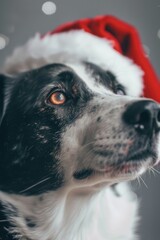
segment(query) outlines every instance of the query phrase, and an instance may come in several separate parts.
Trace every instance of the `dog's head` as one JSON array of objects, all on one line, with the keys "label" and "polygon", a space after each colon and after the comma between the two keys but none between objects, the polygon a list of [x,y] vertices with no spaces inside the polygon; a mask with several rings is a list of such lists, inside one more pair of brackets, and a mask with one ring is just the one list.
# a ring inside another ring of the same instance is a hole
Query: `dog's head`
[{"label": "dog's head", "polygon": [[106,71],[91,63],[87,62],[65,65],[61,64],[56,64],[48,65],[32,71],[20,74],[15,77],[0,76],[0,189],[3,191],[21,194],[35,195],[49,191],[56,190],[67,185],[72,188],[90,186],[99,186],[103,183],[108,184],[113,184],[120,181],[133,179],[150,167],[157,163],[159,157],[158,146],[159,142],[160,120],[160,108],[158,104],[150,100],[130,97],[128,95],[132,86],[127,87],[120,84],[118,80],[112,72]]}]

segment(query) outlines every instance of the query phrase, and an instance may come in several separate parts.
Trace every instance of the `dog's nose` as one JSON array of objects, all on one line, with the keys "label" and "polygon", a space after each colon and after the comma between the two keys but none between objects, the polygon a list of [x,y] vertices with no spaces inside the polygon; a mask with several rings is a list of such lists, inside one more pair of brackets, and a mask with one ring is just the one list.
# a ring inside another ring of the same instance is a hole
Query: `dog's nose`
[{"label": "dog's nose", "polygon": [[137,132],[141,133],[146,134],[150,133],[155,130],[156,132],[159,131],[160,131],[160,104],[159,106],[156,102],[149,100],[142,100],[133,103],[129,105],[123,115],[123,120],[128,124],[133,126]]}]

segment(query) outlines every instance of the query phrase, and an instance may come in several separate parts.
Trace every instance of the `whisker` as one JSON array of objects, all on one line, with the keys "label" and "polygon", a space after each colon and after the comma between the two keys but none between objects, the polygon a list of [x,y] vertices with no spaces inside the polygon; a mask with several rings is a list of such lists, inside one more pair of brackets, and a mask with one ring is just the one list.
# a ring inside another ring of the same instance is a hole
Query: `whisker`
[{"label": "whisker", "polygon": [[153,170],[152,171],[158,174],[160,174],[160,171],[159,171],[153,167],[149,167]]},{"label": "whisker", "polygon": [[152,167],[149,167],[149,173],[151,173],[155,176],[156,173]]},{"label": "whisker", "polygon": [[81,147],[82,149],[86,147],[91,145],[92,144],[96,142],[96,140],[89,142]]},{"label": "whisker", "polygon": [[139,186],[140,188],[141,186],[141,184],[139,176],[138,175],[137,179]]},{"label": "whisker", "polygon": [[148,189],[148,186],[147,185],[141,176],[139,176],[139,178],[147,189]]},{"label": "whisker", "polygon": [[0,220],[0,223],[7,222],[9,221],[7,220]]},{"label": "whisker", "polygon": [[41,184],[42,183],[43,183],[50,179],[52,177],[47,177],[49,178],[46,178],[31,186],[19,192],[22,193],[23,193]]}]

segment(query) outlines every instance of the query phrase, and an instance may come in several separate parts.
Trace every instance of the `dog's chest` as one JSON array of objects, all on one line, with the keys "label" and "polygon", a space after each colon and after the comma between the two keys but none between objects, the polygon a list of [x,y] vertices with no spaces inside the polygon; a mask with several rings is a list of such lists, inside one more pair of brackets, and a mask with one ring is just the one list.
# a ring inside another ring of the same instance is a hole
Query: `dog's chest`
[{"label": "dog's chest", "polygon": [[[19,217],[13,217],[12,220],[15,224],[14,232],[16,232],[25,239],[38,240],[92,240],[130,240],[134,239],[134,235],[133,230],[135,226],[137,203],[127,194],[123,196],[117,196],[108,188],[95,195],[90,195],[86,196],[82,194],[73,194],[70,196],[64,198],[56,194],[48,194],[43,197],[43,201],[37,201],[37,205],[35,200],[30,202],[28,209],[21,204],[16,204],[19,213]],[[27,222],[28,217],[32,222]],[[12,205],[15,201],[11,201]]]}]

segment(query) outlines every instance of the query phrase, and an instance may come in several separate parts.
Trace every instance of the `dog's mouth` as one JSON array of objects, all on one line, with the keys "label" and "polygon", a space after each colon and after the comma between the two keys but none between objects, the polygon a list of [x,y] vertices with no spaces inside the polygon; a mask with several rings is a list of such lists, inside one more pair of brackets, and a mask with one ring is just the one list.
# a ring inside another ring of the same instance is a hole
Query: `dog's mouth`
[{"label": "dog's mouth", "polygon": [[104,169],[95,169],[89,168],[83,169],[79,171],[76,171],[73,176],[74,176],[74,178],[78,180],[82,180],[88,178],[92,176],[98,175],[102,175],[108,177],[117,177],[117,178],[121,175],[130,175],[134,176],[137,173],[141,171],[142,172],[144,171],[140,169],[142,168],[142,162],[136,162],[136,163],[129,161],[131,162],[121,164],[117,166],[111,165],[106,166],[106,168]]},{"label": "dog's mouth", "polygon": [[149,158],[150,158],[154,161],[152,162],[155,162],[157,158],[157,155],[155,151],[150,149],[146,149],[148,150],[144,150],[133,154],[131,154],[127,157],[127,161],[136,161],[134,162],[141,161],[145,160]]},{"label": "dog's mouth", "polygon": [[[109,164],[109,163],[102,167],[86,168],[84,168],[80,170],[75,172],[73,176],[77,180],[81,180],[89,178],[94,176],[101,175],[108,179],[109,178],[129,178],[133,178],[133,179],[139,175],[140,175],[148,168],[152,166],[153,166],[156,161],[157,157],[155,152],[151,150],[145,150],[134,154],[132,154],[125,159],[118,161],[117,162],[113,164]],[[100,155],[102,156],[101,152]],[[103,154],[104,156],[104,151]]]}]

